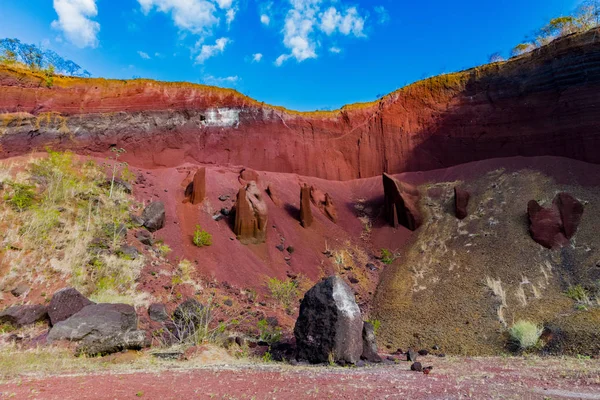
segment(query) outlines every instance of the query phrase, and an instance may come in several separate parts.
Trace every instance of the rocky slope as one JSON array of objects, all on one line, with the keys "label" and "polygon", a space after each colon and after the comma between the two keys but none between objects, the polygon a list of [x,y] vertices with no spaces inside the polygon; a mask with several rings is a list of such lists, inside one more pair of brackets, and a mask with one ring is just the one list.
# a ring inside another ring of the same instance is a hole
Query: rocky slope
[{"label": "rocky slope", "polygon": [[165,83],[143,80],[124,81],[95,79],[55,78],[51,88],[46,87],[44,76],[0,66],[0,134],[1,156],[7,158],[47,146],[71,149],[83,154],[104,155],[112,145],[128,150],[125,160],[139,167],[177,166],[183,161],[225,165],[244,165],[263,171],[288,172],[334,180],[371,177],[385,172],[394,173],[435,169],[493,157],[555,155],[597,163],[600,157],[596,150],[600,140],[595,131],[600,119],[596,109],[600,79],[600,42],[597,29],[583,34],[569,36],[518,58],[457,73],[430,78],[399,90],[374,103],[352,105],[333,112],[299,113],[257,102],[234,91],[181,83]]}]

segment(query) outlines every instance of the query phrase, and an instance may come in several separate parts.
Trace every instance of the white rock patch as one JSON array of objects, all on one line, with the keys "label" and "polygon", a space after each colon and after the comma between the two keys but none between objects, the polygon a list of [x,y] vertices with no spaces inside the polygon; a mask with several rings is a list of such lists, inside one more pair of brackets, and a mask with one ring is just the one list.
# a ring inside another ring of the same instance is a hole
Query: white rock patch
[{"label": "white rock patch", "polygon": [[241,109],[225,108],[216,108],[208,109],[205,114],[206,118],[203,122],[204,125],[210,127],[237,127],[240,121],[239,116]]},{"label": "white rock patch", "polygon": [[333,297],[341,313],[345,316],[351,319],[357,318],[361,318],[361,312],[352,294],[348,292],[343,285],[341,280],[336,279],[333,289]]}]

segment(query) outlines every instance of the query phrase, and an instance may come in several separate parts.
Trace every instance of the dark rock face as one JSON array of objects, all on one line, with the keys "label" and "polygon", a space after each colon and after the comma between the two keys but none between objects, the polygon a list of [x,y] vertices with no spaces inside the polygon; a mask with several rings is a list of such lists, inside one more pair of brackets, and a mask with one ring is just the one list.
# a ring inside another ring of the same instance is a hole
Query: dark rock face
[{"label": "dark rock face", "polygon": [[48,341],[63,340],[79,341],[85,339],[89,342],[120,335],[128,332],[137,330],[137,316],[133,306],[122,304],[93,304],[85,307],[69,318],[54,325],[50,331],[48,337]]},{"label": "dark rock face", "polygon": [[89,300],[74,288],[65,288],[56,292],[53,296],[48,307],[48,312],[52,326],[69,318],[80,311],[85,307],[94,303]]},{"label": "dark rock face", "polygon": [[339,276],[334,276],[322,281],[309,290],[305,295],[301,303],[299,315],[294,331],[297,347],[297,358],[301,360],[307,360],[312,363],[323,363],[328,362],[330,354],[336,362],[350,363],[354,364],[358,362],[363,352],[363,322],[360,310],[355,301],[353,292]]},{"label": "dark rock face", "polygon": [[207,323],[210,317],[209,311],[205,309],[203,305],[194,299],[188,299],[179,305],[173,313],[173,321],[175,332],[173,332],[176,337],[180,339],[184,339],[193,334]]},{"label": "dark rock face", "polygon": [[121,256],[129,259],[134,260],[138,258],[140,254],[138,250],[133,246],[128,245],[124,245],[119,248],[118,252]]},{"label": "dark rock face", "polygon": [[154,243],[154,241],[152,233],[146,230],[140,230],[135,233],[136,238],[144,245],[152,246]]},{"label": "dark rock face", "polygon": [[237,196],[235,221],[234,232],[243,244],[262,243],[266,241],[266,237],[268,218],[268,209],[263,197],[255,182],[253,181],[240,189]]},{"label": "dark rock face", "polygon": [[164,304],[156,303],[149,305],[148,312],[149,317],[152,321],[159,322],[163,322],[168,320],[169,318],[166,308]]},{"label": "dark rock face", "polygon": [[206,196],[206,168],[201,166],[196,172],[194,176],[192,184],[191,203],[195,205],[202,203]]},{"label": "dark rock face", "polygon": [[306,184],[301,188],[300,199],[300,220],[301,224],[305,229],[311,226],[313,222],[313,219],[311,207],[310,193],[311,189]]},{"label": "dark rock face", "polygon": [[76,349],[76,355],[80,355],[85,354],[89,356],[107,355],[125,350],[140,350],[150,345],[150,341],[147,339],[146,332],[141,330],[136,330],[132,331],[128,331],[105,337],[98,337],[100,338],[91,337],[84,339]]},{"label": "dark rock face", "polygon": [[455,214],[458,219],[465,219],[468,215],[468,206],[470,198],[470,194],[469,192],[458,187],[454,187],[455,201]]},{"label": "dark rock face", "polygon": [[423,219],[418,205],[420,198],[420,194],[417,188],[411,185],[399,181],[390,175],[383,173],[383,181],[385,201],[385,212],[387,220],[392,226],[397,227],[401,225],[413,231],[417,229],[422,223]]},{"label": "dark rock face", "polygon": [[28,285],[24,284],[20,284],[11,290],[11,294],[16,297],[19,297],[29,292],[30,291],[30,287]]},{"label": "dark rock face", "polygon": [[37,323],[48,319],[48,310],[46,306],[38,305],[18,305],[16,306],[12,306],[8,308],[0,313],[0,323],[8,323],[17,328]]},{"label": "dark rock face", "polygon": [[411,371],[413,371],[422,372],[423,370],[422,364],[419,362],[414,362],[411,366]]},{"label": "dark rock face", "polygon": [[378,353],[374,328],[372,324],[368,322],[364,322],[362,337],[363,339],[363,351],[360,359],[375,363],[380,363],[382,360]]},{"label": "dark rock face", "polygon": [[567,193],[560,193],[556,195],[551,206],[547,208],[541,207],[535,200],[531,200],[528,204],[528,215],[530,223],[530,232],[532,237],[536,242],[545,247],[550,249],[565,246],[569,244],[569,240],[575,235],[583,214],[583,205],[577,200]]},{"label": "dark rock face", "polygon": [[156,201],[149,204],[144,210],[142,214],[142,218],[144,221],[144,225],[149,231],[154,232],[163,228],[165,224],[165,208],[164,203],[160,201]]}]

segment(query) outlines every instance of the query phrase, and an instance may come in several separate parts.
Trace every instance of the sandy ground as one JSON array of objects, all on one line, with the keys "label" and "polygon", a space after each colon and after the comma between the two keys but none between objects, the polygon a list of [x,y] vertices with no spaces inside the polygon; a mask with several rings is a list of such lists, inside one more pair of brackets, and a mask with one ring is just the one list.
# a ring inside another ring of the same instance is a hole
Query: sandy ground
[{"label": "sandy ground", "polygon": [[360,368],[295,367],[274,364],[243,366],[225,366],[196,369],[168,370],[157,372],[82,374],[51,376],[22,376],[0,384],[0,398],[33,399],[125,399],[131,398],[164,399],[462,399],[466,398],[485,399],[600,399],[600,361],[557,358],[451,358],[441,359],[430,356],[422,359],[424,365],[433,365],[435,369],[428,375],[410,371],[409,363]]}]

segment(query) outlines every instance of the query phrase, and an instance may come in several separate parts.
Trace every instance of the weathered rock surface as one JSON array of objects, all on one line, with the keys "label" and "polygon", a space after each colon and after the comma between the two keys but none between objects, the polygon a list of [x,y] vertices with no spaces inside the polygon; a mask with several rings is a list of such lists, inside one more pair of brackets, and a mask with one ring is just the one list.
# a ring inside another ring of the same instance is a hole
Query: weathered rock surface
[{"label": "weathered rock surface", "polygon": [[311,226],[313,222],[313,217],[311,208],[310,191],[311,191],[310,187],[305,184],[301,187],[300,200],[300,220],[301,224],[305,229]]},{"label": "weathered rock surface", "polygon": [[149,318],[153,321],[158,322],[163,322],[168,320],[169,318],[165,305],[160,303],[154,303],[149,306],[148,311]]},{"label": "weathered rock surface", "polygon": [[48,337],[48,341],[63,340],[79,341],[85,339],[90,342],[117,336],[128,332],[137,330],[137,316],[133,306],[122,304],[93,304],[85,307],[69,318],[54,325],[50,331]]},{"label": "weathered rock surface", "polygon": [[364,322],[363,330],[362,334],[363,344],[363,349],[361,359],[371,362],[376,363],[380,363],[382,360],[378,353],[378,352],[374,327],[370,322]]},{"label": "weathered rock surface", "polygon": [[530,223],[530,232],[532,237],[536,242],[545,247],[550,249],[569,245],[569,240],[575,235],[583,214],[583,205],[577,200],[567,193],[558,193],[550,207],[545,208],[539,205],[538,201],[532,200],[528,203],[528,215]]},{"label": "weathered rock surface", "polygon": [[48,306],[48,314],[52,325],[54,325],[69,318],[80,311],[85,307],[94,303],[88,299],[75,289],[73,288],[65,288],[55,292]]},{"label": "weathered rock surface", "polygon": [[101,356],[118,352],[125,350],[139,350],[149,346],[150,342],[147,338],[146,332],[142,330],[134,330],[118,333],[110,336],[102,337],[96,337],[90,336],[85,338],[76,349],[76,355]]},{"label": "weathered rock surface", "polygon": [[194,299],[188,299],[177,307],[173,314],[174,335],[180,339],[184,339],[193,334],[199,329],[202,329],[210,319],[210,315],[209,310],[204,307],[201,303]]},{"label": "weathered rock surface", "polygon": [[165,224],[166,215],[164,203],[160,201],[156,201],[149,204],[144,210],[142,214],[142,218],[144,221],[144,225],[149,231],[154,232],[163,228]]},{"label": "weathered rock surface", "polygon": [[318,189],[311,185],[310,191],[312,203],[329,219],[336,224],[337,221],[337,212],[333,200],[329,194],[325,193]]},{"label": "weathered rock surface", "polygon": [[202,203],[206,196],[206,167],[201,167],[195,172],[192,184],[191,199],[191,203],[195,205]]},{"label": "weathered rock surface", "polygon": [[419,206],[420,194],[418,189],[411,185],[399,181],[390,175],[383,173],[383,179],[385,210],[385,214],[388,221],[392,226],[397,227],[401,225],[413,231],[417,229],[421,225],[423,220]]},{"label": "weathered rock surface", "polygon": [[8,308],[0,313],[0,323],[8,323],[18,328],[44,321],[48,319],[48,310],[46,306],[38,305],[16,305]]},{"label": "weathered rock surface", "polygon": [[360,310],[355,301],[353,292],[339,276],[332,276],[320,282],[308,291],[301,302],[299,316],[295,326],[294,333],[297,345],[297,358],[303,360],[307,360],[312,363],[323,363],[328,362],[330,355],[338,362],[355,363],[359,361],[363,351],[363,322]]},{"label": "weathered rock surface", "polygon": [[[586,33],[564,37],[544,47],[500,65],[495,64],[423,80],[372,103],[316,114],[291,112],[255,101],[234,91],[193,85],[146,81],[98,80],[55,77],[53,88],[46,88],[43,74],[25,74],[4,66],[0,68],[0,110],[6,113],[21,113],[21,118],[4,119],[6,131],[0,138],[4,158],[25,154],[48,145],[58,150],[65,147],[79,153],[107,156],[111,144],[116,143],[128,150],[121,159],[135,166],[146,167],[177,166],[185,159],[224,165],[234,160],[256,170],[295,173],[306,176],[344,180],[376,176],[386,172],[393,173],[436,169],[494,157],[554,155],[600,164],[600,152],[592,150],[600,147],[600,135],[591,134],[600,124],[600,115],[594,109],[600,84],[600,37],[598,28]],[[70,134],[70,141],[61,140],[66,128]],[[57,117],[43,118],[51,112]]]},{"label": "weathered rock surface", "polygon": [[468,215],[468,206],[470,198],[470,193],[467,191],[459,187],[454,187],[454,194],[455,216],[459,219],[465,219]]},{"label": "weathered rock surface", "polygon": [[237,197],[234,231],[240,241],[245,244],[260,243],[265,242],[267,229],[268,215],[268,208],[260,191],[255,182],[252,181],[239,190]]},{"label": "weathered rock surface", "polygon": [[239,179],[243,186],[244,185],[248,184],[249,182],[253,181],[257,183],[259,182],[259,176],[257,172],[253,170],[248,168],[245,168],[240,172]]},{"label": "weathered rock surface", "polygon": [[140,230],[135,233],[135,237],[143,244],[148,246],[152,246],[154,243],[154,239],[152,233],[146,230]]},{"label": "weathered rock surface", "polygon": [[266,192],[271,199],[275,206],[281,206],[281,201],[277,193],[277,192],[272,184],[269,184],[266,189]]}]

